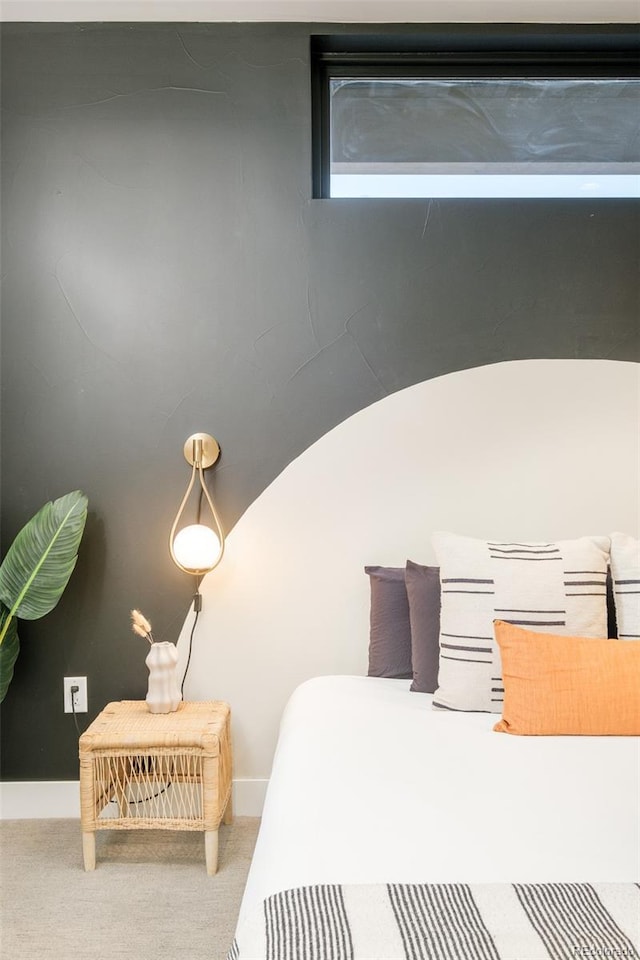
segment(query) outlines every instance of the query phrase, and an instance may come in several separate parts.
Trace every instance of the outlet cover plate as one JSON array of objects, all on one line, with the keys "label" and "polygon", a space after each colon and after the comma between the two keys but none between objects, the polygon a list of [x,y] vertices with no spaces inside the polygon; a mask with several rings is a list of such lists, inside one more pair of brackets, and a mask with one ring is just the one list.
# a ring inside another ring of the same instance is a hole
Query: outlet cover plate
[{"label": "outlet cover plate", "polygon": [[77,685],[79,689],[75,696],[75,713],[82,713],[88,712],[87,682],[87,677],[64,677],[64,713],[74,713],[73,709],[71,687]]}]

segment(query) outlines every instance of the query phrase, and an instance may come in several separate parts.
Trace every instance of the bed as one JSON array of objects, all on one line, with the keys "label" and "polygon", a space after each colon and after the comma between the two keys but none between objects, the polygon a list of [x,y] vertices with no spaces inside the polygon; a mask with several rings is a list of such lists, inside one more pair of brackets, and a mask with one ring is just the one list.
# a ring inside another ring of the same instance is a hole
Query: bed
[{"label": "bed", "polygon": [[[294,692],[284,713],[261,828],[242,903],[232,956],[242,960],[362,957],[390,960],[407,956],[494,957],[533,960],[554,956],[638,956],[640,893],[637,883],[640,871],[640,752],[637,737],[509,737],[492,732],[496,716],[480,713],[441,713],[431,709],[431,695],[409,692],[410,681],[365,677],[329,676],[306,681]],[[457,893],[462,883],[482,909],[483,923],[493,947],[466,943],[471,952],[429,953],[426,942],[409,944],[395,922],[390,890]],[[578,927],[563,930],[562,943],[549,944],[518,904],[538,884],[560,896],[596,896],[607,912],[612,933],[598,946]],[[318,911],[326,920],[332,909],[325,899],[338,896],[348,935],[320,930],[321,943],[309,928],[314,907],[283,891],[302,891],[320,897]],[[302,918],[297,930],[287,930],[285,923],[298,913]]]},{"label": "bed", "polygon": [[640,540],[623,534],[543,542],[485,541],[438,531],[432,537],[440,566],[365,567],[371,582],[369,676],[318,676],[296,687],[284,712],[262,822],[229,960],[569,960],[579,956],[640,957],[640,587]]}]

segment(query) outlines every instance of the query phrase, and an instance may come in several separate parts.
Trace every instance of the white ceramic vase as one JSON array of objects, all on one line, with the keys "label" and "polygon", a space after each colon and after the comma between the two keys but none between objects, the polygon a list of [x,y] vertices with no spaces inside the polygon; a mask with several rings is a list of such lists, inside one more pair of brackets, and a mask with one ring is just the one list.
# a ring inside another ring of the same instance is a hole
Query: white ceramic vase
[{"label": "white ceramic vase", "polygon": [[155,642],[151,645],[145,661],[149,670],[149,681],[146,701],[149,711],[153,713],[168,713],[176,711],[182,698],[178,683],[176,670],[178,658],[178,652],[175,644],[170,642]]}]

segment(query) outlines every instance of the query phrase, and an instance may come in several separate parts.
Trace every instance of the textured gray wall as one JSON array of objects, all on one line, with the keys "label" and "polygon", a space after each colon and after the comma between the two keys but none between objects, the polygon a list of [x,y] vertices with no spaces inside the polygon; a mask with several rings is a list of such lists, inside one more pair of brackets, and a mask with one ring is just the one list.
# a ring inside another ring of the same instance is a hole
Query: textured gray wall
[{"label": "textured gray wall", "polygon": [[227,529],[286,464],[335,424],[389,392],[448,371],[509,359],[555,357],[638,359],[638,208],[623,201],[311,201],[309,34],[323,30],[307,25],[5,25],[3,32],[2,472],[4,548],[43,501],[80,486],[90,498],[90,516],[76,573],[58,608],[43,621],[21,625],[22,650],[3,712],[1,753],[4,779],[66,779],[78,775],[73,720],[62,713],[62,676],[88,675],[91,718],[108,700],[145,695],[145,649],[129,632],[128,609],[139,605],[165,639],[175,639],[188,605],[192,583],[172,565],[167,552],[168,530],[188,476],[181,445],[195,429],[214,433],[224,452],[212,481]]}]

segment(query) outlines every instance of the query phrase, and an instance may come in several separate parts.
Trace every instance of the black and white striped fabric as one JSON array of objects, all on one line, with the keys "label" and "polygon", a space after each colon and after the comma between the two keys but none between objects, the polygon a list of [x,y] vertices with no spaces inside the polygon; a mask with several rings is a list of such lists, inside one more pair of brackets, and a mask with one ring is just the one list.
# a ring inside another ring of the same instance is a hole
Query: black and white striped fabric
[{"label": "black and white striped fabric", "polygon": [[640,640],[640,540],[621,533],[612,533],[611,538],[611,563],[614,598],[619,639]]},{"label": "black and white striped fabric", "polygon": [[441,623],[438,686],[433,699],[434,709],[501,712],[504,698],[500,656],[493,630],[493,620],[503,620],[535,631],[573,636],[603,638],[607,636],[606,585],[610,542],[608,537],[585,537],[574,540],[538,543],[485,541],[439,531],[432,538],[440,569],[441,585]]},{"label": "black and white striped fabric", "polygon": [[318,885],[284,891],[268,898],[260,910],[239,929],[227,960],[570,960],[601,957],[640,960],[640,887],[636,884],[551,883],[547,884],[438,884]]}]

